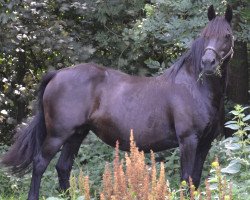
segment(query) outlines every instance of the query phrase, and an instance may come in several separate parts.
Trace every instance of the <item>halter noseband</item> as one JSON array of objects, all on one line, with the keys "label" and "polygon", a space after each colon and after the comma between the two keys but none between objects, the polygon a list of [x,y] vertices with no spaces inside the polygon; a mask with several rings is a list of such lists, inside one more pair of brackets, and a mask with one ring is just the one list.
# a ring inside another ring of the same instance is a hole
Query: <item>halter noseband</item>
[{"label": "halter noseband", "polygon": [[212,50],[216,55],[217,56],[220,58],[220,62],[219,62],[220,64],[218,65],[222,65],[222,64],[225,60],[226,59],[231,55],[231,59],[232,58],[234,53],[233,49],[234,45],[234,36],[232,36],[232,44],[230,49],[227,54],[223,57],[221,59],[221,57],[217,51],[213,47],[209,47],[209,45],[206,49],[205,47],[204,53],[205,52],[208,50]]},{"label": "halter noseband", "polygon": [[[209,45],[206,49],[205,47],[204,53],[208,50],[212,50],[220,60],[219,64],[216,69],[218,72],[219,76],[221,76],[220,71],[221,66],[226,59],[227,59],[230,55],[232,59],[234,52],[233,48],[234,46],[234,36],[232,36],[232,42],[231,47],[227,54],[223,57],[221,59],[221,57],[217,51],[213,47],[209,47]],[[199,75],[198,80],[196,81],[202,80],[202,77],[204,72],[201,72]],[[213,75],[211,74],[207,74],[206,72],[206,75]]]}]

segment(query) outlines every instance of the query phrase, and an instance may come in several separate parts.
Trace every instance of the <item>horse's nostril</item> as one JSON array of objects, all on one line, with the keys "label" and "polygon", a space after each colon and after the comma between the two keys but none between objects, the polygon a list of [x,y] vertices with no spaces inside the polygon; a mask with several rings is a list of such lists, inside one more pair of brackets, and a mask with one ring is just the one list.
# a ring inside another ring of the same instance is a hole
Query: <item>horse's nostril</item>
[{"label": "horse's nostril", "polygon": [[213,66],[215,63],[215,59],[213,59],[211,63]]},{"label": "horse's nostril", "polygon": [[205,65],[205,62],[203,58],[201,61],[202,65]]}]

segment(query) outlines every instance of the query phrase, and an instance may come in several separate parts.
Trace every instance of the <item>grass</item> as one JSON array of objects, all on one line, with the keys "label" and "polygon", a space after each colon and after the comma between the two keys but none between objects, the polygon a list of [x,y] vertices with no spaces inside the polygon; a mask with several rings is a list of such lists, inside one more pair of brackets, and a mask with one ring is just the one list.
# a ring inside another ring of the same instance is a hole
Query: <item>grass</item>
[{"label": "grass", "polygon": [[[75,177],[79,177],[80,169],[84,172],[84,175],[89,177],[91,195],[94,197],[101,192],[102,175],[105,169],[105,163],[112,162],[115,152],[112,148],[104,144],[97,138],[94,135],[90,135],[80,149],[78,158],[76,160],[72,172]],[[0,169],[0,183],[1,189],[0,200],[22,200],[27,198],[27,194],[30,182],[31,174],[28,174],[21,178],[12,176]],[[155,155],[156,159],[164,158],[164,166],[166,169],[166,176],[169,181],[172,188],[176,188],[175,192],[179,190],[179,162],[178,149],[173,149]],[[60,197],[60,193],[57,191],[58,183],[56,170],[54,169],[58,155],[52,161],[45,173],[43,177],[40,191],[41,199],[46,199],[50,197]],[[205,164],[203,172],[201,188],[205,189],[205,178],[210,174],[211,164],[217,154],[223,167],[229,162],[224,148],[225,142],[223,141],[215,141]],[[250,193],[249,188],[246,188],[249,183],[250,178],[247,171],[242,170],[241,173],[233,174],[228,174],[228,177],[233,180],[234,186],[232,191],[236,199],[246,199]],[[150,165],[150,155],[145,155],[145,163]],[[126,155],[122,152],[118,155],[122,158]],[[156,163],[157,171],[160,167],[160,163]]]},{"label": "grass", "polygon": [[[101,192],[102,175],[105,169],[105,163],[112,162],[115,151],[110,147],[104,144],[97,138],[93,135],[90,135],[85,143],[81,147],[78,158],[76,160],[72,172],[75,177],[78,177],[80,173],[80,168],[85,173],[81,176],[88,176],[90,184],[90,194],[97,199],[97,194]],[[0,184],[2,189],[1,191],[0,200],[22,200],[27,198],[27,194],[30,182],[31,174],[28,174],[21,178],[12,176],[7,173],[0,170]],[[156,159],[163,157],[165,157],[164,162],[164,166],[166,169],[166,176],[169,181],[171,188],[177,188],[172,190],[176,192],[179,190],[179,162],[178,149],[172,149],[159,154],[155,154]],[[58,155],[52,161],[45,173],[43,177],[40,192],[41,199],[46,199],[50,197],[60,197],[60,193],[57,191],[58,183],[56,170],[54,169]],[[225,165],[226,163],[226,156],[223,150],[224,141],[215,141],[204,167],[202,184],[201,186],[202,190],[206,188],[205,183],[205,177],[208,177],[211,168],[211,164],[214,159],[216,152],[221,159],[221,163]],[[237,187],[238,181],[240,185],[246,185],[249,180],[247,177],[241,177],[240,173],[233,177],[234,186],[232,191],[236,199],[246,199],[246,198],[239,196],[239,192],[245,193],[249,195],[244,188]],[[150,155],[145,155],[145,163],[150,165]],[[118,157],[125,158],[124,152],[121,152]],[[160,167],[160,163],[156,163],[156,168],[159,172]],[[232,176],[228,175],[232,178]]]}]

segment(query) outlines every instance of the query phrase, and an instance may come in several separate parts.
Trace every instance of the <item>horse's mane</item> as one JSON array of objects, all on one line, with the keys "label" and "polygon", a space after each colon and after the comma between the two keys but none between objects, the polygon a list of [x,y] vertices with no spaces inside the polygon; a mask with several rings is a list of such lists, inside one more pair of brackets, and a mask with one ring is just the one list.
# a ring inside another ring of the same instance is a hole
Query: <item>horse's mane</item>
[{"label": "horse's mane", "polygon": [[183,66],[187,63],[189,63],[189,67],[188,71],[192,72],[197,79],[200,72],[200,69],[201,59],[204,52],[204,44],[205,40],[204,39],[208,37],[224,37],[229,31],[232,35],[232,31],[230,25],[226,20],[224,17],[218,16],[217,17],[210,21],[207,25],[202,31],[200,35],[201,36],[194,40],[190,49],[182,56],[175,62],[171,68],[170,75],[173,77],[175,77]]},{"label": "horse's mane", "polygon": [[200,72],[200,67],[201,59],[203,54],[204,48],[204,38],[202,37],[200,37],[193,41],[191,48],[178,59],[177,62],[175,62],[171,68],[172,68],[171,72],[170,72],[172,77],[174,77],[178,74],[179,70],[183,67],[186,62],[190,63],[190,67],[189,71],[193,70],[194,75],[198,77],[198,75]]}]

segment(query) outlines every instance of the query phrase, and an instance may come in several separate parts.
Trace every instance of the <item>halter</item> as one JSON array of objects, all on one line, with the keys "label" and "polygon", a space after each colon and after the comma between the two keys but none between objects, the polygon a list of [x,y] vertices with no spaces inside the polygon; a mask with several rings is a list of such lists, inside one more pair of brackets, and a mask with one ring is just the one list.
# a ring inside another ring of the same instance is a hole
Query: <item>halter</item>
[{"label": "halter", "polygon": [[[220,60],[218,65],[216,69],[217,73],[218,71],[219,76],[221,76],[220,69],[221,71],[221,66],[225,60],[226,59],[230,56],[232,56],[229,58],[232,58],[234,53],[233,46],[234,48],[234,36],[232,36],[232,42],[231,47],[227,54],[223,57],[221,59],[221,57],[217,51],[213,47],[209,47],[209,45],[206,49],[205,47],[204,53],[208,50],[212,50]],[[202,82],[203,73],[202,71],[199,75],[198,79],[197,80],[197,81],[201,80]],[[213,75],[211,74],[207,74],[206,72],[206,75]]]},{"label": "halter", "polygon": [[232,58],[234,53],[233,49],[234,45],[234,36],[232,36],[232,44],[230,49],[227,54],[223,57],[222,58],[221,57],[218,52],[213,47],[209,47],[209,45],[206,49],[205,47],[204,54],[207,50],[211,50],[220,58],[222,59],[220,59],[219,66],[220,67],[222,65],[226,58],[227,59],[230,55],[231,57],[229,58]]}]

